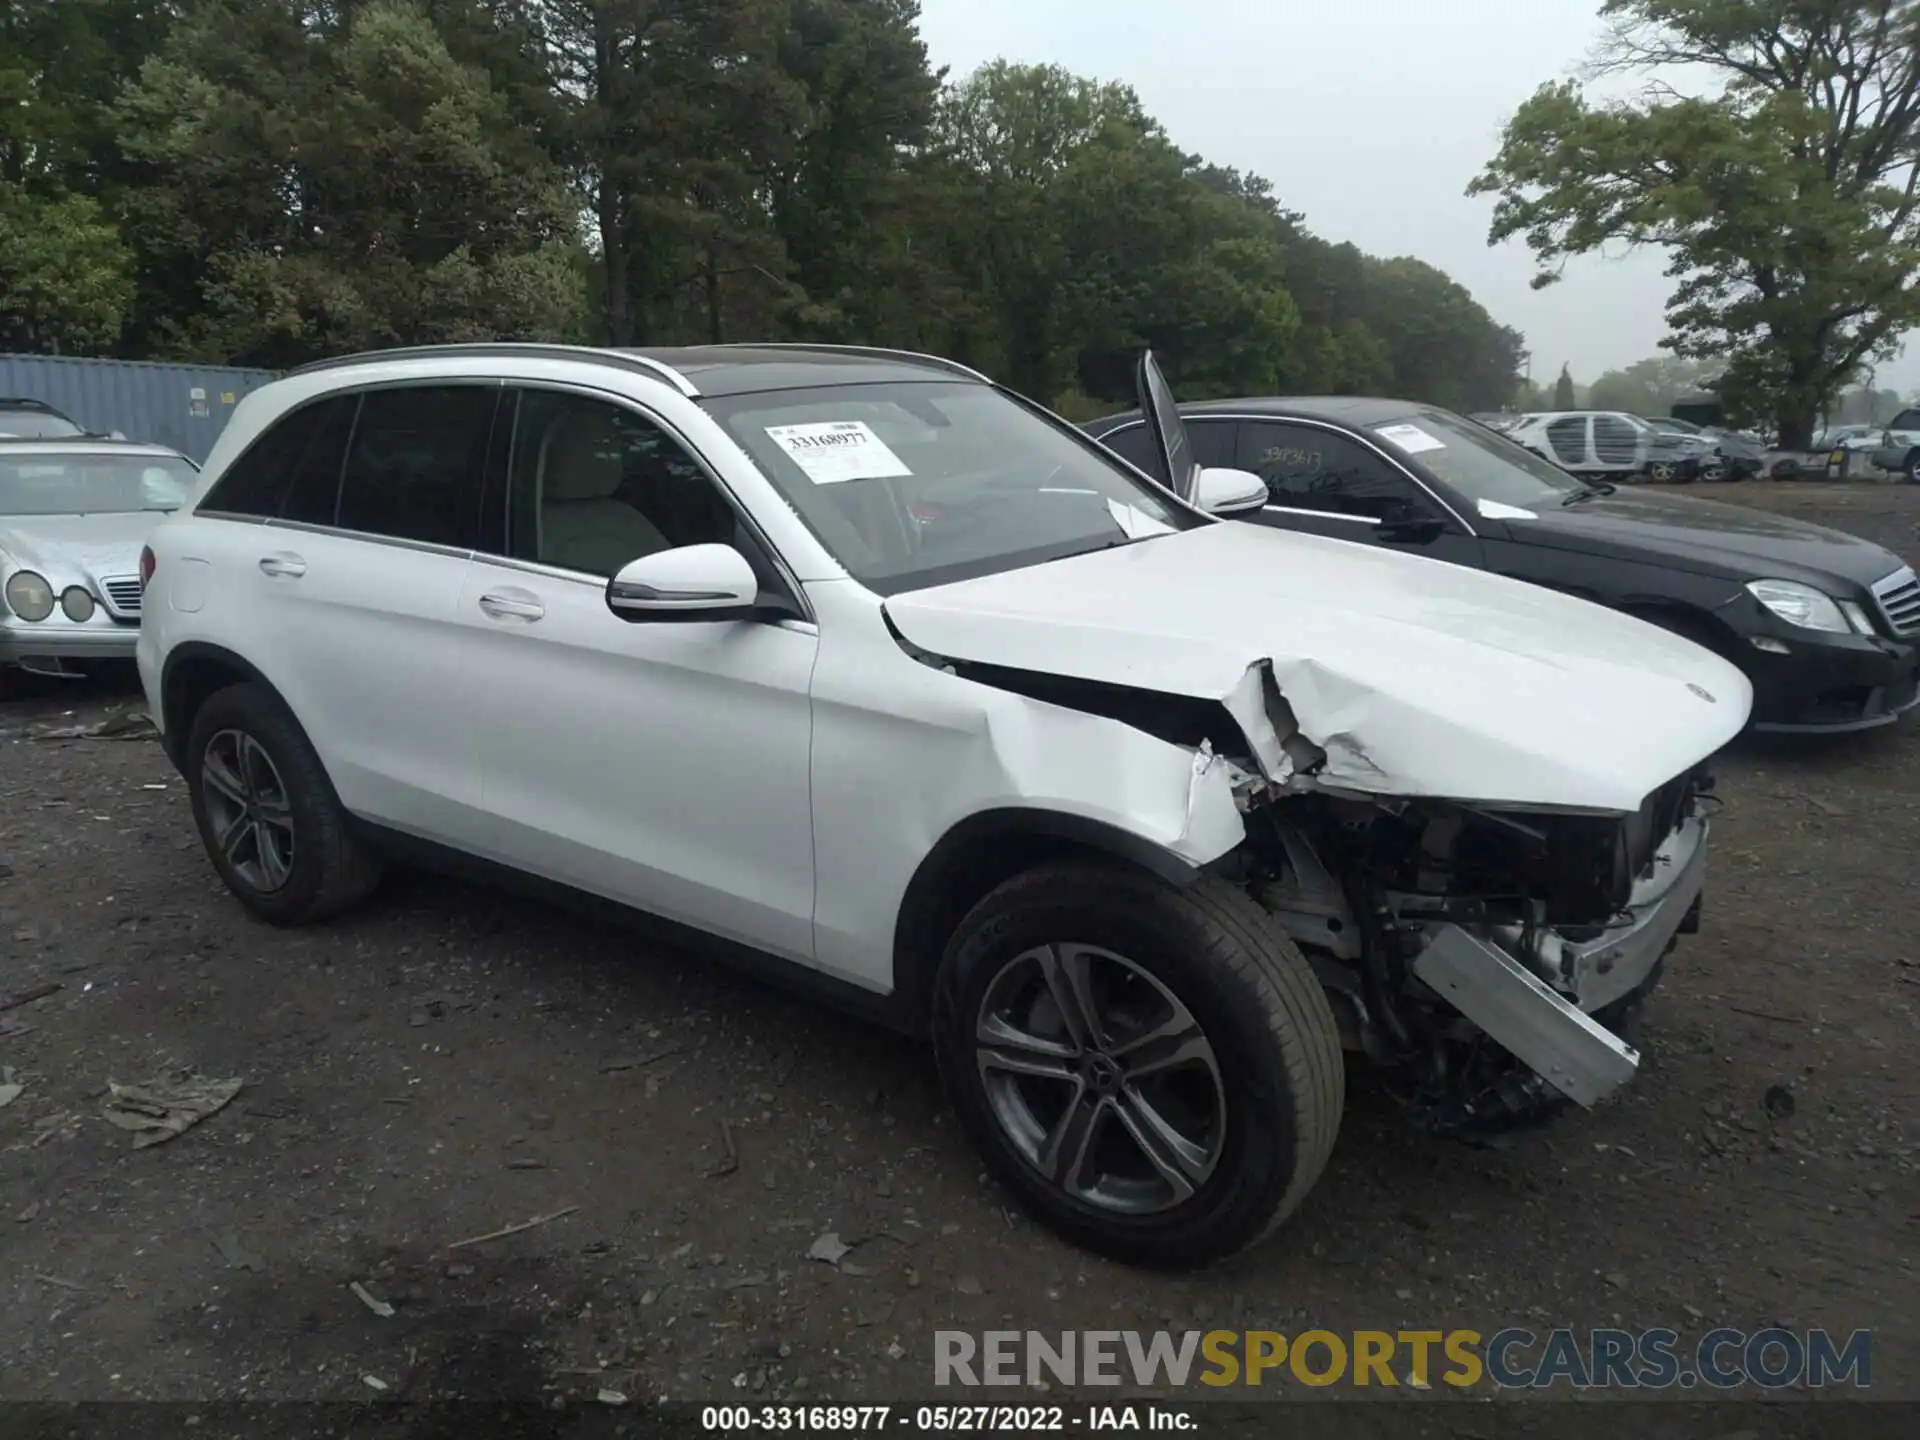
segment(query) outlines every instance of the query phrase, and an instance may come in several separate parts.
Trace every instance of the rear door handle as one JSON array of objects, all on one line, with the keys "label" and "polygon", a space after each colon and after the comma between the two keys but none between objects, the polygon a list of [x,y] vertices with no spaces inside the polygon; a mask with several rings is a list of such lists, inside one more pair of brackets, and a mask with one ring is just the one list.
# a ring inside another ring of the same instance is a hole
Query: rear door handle
[{"label": "rear door handle", "polygon": [[262,557],[259,562],[259,569],[268,576],[279,578],[298,578],[306,573],[306,562],[299,555],[288,552],[279,552]]},{"label": "rear door handle", "polygon": [[477,604],[484,613],[493,619],[533,622],[543,618],[544,606],[532,595],[524,590],[511,589],[482,594]]}]

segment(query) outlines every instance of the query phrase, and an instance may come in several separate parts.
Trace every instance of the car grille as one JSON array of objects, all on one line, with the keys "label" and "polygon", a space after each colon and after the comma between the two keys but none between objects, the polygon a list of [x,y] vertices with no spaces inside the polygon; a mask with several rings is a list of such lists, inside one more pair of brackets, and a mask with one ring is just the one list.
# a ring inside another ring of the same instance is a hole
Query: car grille
[{"label": "car grille", "polygon": [[1920,631],[1920,578],[1910,566],[1904,568],[1874,584],[1873,592],[1884,617],[1896,635],[1905,638]]},{"label": "car grille", "polygon": [[107,607],[113,615],[121,617],[139,617],[142,607],[142,585],[138,576],[104,578],[102,585]]}]

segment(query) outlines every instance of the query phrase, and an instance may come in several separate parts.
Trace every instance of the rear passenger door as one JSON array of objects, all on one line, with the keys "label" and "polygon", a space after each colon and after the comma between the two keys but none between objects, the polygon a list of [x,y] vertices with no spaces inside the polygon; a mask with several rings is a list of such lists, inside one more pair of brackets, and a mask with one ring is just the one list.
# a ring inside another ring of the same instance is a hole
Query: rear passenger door
[{"label": "rear passenger door", "polygon": [[[259,653],[249,657],[275,682],[312,740],[346,809],[369,820],[449,844],[470,844],[482,815],[471,716],[457,700],[462,674],[455,620],[461,585],[477,535],[482,471],[500,388],[498,381],[397,386],[331,397],[288,416],[227,474],[267,523],[237,530],[227,572],[235,577]],[[212,494],[200,513],[228,502]]]},{"label": "rear passenger door", "polygon": [[811,682],[818,632],[798,619],[624,619],[605,603],[608,580],[633,559],[675,547],[712,543],[731,544],[755,567],[763,600],[801,605],[717,480],[662,421],[628,404],[572,391],[529,387],[509,394],[501,446],[505,529],[475,557],[459,603],[469,701],[485,776],[489,858],[787,958],[811,962],[814,871],[810,780]]}]

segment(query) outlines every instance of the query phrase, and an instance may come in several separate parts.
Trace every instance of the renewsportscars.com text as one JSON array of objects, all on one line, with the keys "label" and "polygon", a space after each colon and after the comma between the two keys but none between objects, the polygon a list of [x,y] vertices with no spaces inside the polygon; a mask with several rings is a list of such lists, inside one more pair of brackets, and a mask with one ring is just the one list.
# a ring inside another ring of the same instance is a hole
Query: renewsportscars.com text
[{"label": "renewsportscars.com text", "polygon": [[1870,1386],[1872,1331],[1854,1330],[1841,1339],[1823,1330],[1716,1328],[1690,1340],[1671,1329],[1559,1328],[1539,1332],[1512,1326],[1485,1335],[1476,1330],[1238,1331],[936,1331],[934,1338],[934,1383],[939,1386],[1131,1385],[1150,1387],[1308,1386],[1455,1387],[1625,1389]]}]

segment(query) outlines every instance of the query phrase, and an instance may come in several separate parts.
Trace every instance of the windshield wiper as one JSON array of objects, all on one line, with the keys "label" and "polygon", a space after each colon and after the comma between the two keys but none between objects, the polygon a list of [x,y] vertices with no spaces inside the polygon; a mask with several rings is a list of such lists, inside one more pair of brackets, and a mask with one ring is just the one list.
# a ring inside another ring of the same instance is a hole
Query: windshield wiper
[{"label": "windshield wiper", "polygon": [[1598,482],[1570,495],[1560,503],[1563,508],[1592,498],[1614,494],[1618,487],[1611,482]]}]

